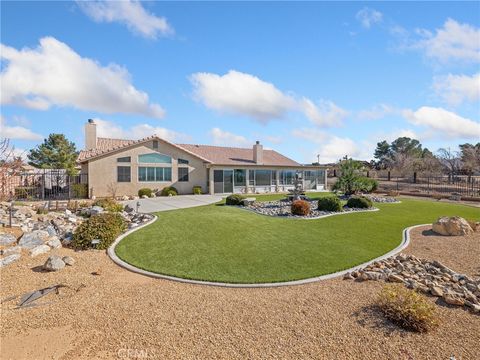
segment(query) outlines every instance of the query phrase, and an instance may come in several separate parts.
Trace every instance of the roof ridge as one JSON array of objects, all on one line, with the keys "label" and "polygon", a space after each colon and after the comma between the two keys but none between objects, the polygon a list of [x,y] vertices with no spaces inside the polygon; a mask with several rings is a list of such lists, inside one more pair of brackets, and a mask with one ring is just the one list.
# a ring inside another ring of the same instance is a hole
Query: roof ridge
[{"label": "roof ridge", "polygon": [[252,150],[252,148],[243,147],[227,146],[216,145],[200,144],[191,144],[181,143],[177,143],[177,145],[183,146],[181,145],[194,146],[203,146],[208,147],[225,148],[237,149],[248,150]]}]

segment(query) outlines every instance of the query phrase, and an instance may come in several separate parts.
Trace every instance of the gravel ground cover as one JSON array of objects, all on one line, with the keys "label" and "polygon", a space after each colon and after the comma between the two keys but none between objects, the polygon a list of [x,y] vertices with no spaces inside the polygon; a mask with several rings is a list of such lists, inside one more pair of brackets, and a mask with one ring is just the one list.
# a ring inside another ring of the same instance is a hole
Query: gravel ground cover
[{"label": "gravel ground cover", "polygon": [[[61,283],[70,287],[61,289],[60,295],[51,294],[40,301],[46,305],[19,310],[13,309],[15,303],[11,301],[1,304],[0,359],[109,359],[132,358],[165,359],[385,359],[449,359],[452,354],[457,359],[480,359],[480,317],[459,308],[438,305],[440,327],[432,332],[422,335],[404,331],[384,320],[371,306],[383,284],[375,281],[358,282],[336,279],[299,286],[263,289],[232,289],[183,284],[165,280],[153,279],[129,272],[112,263],[103,251],[94,250],[78,252],[64,248],[51,250],[61,256],[69,255],[76,259],[76,266],[54,273],[44,273],[36,270],[46,259],[47,255],[31,258],[27,256],[1,271],[0,299],[51,285]],[[412,242],[405,252],[421,257],[438,259],[457,271],[473,276],[479,276],[480,238],[479,233],[465,237],[441,237],[429,235],[429,227],[413,230]]]},{"label": "gravel ground cover", "polygon": [[[239,206],[240,208],[244,208],[255,212],[263,215],[283,217],[288,217],[300,219],[305,218],[309,219],[318,218],[325,216],[339,213],[337,212],[322,211],[318,210],[318,200],[309,200],[307,201],[310,205],[311,212],[308,215],[302,216],[295,215],[291,213],[291,201],[272,201],[256,202],[250,205],[246,206]],[[342,213],[355,212],[375,211],[379,209],[376,208],[366,209],[360,209],[344,207]]]}]

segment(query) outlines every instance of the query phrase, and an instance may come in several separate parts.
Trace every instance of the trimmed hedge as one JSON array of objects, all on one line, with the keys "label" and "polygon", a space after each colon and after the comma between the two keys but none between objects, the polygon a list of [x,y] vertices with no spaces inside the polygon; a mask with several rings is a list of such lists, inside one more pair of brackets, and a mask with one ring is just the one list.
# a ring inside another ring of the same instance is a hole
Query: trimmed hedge
[{"label": "trimmed hedge", "polygon": [[348,199],[346,206],[350,208],[370,208],[374,205],[373,204],[371,200],[363,196],[353,196]]},{"label": "trimmed hedge", "polygon": [[197,195],[202,194],[202,187],[200,186],[193,186],[193,194]]},{"label": "trimmed hedge", "polygon": [[226,199],[226,205],[242,205],[243,203],[244,198],[242,195],[236,194],[231,194],[233,195],[229,195]]},{"label": "trimmed hedge", "polygon": [[310,212],[310,203],[304,200],[295,200],[294,202],[293,200],[291,207],[291,211],[293,215],[304,216],[308,215]]},{"label": "trimmed hedge", "polygon": [[357,179],[358,184],[357,185],[358,191],[365,193],[370,193],[376,191],[378,188],[378,183],[376,180],[369,178],[365,177],[361,177]]},{"label": "trimmed hedge", "polygon": [[178,191],[175,187],[171,186],[167,186],[162,189],[160,195],[163,196],[176,196],[178,195]]},{"label": "trimmed hedge", "polygon": [[[77,227],[73,235],[73,240],[72,244],[75,249],[87,249],[91,248],[102,249],[107,249],[119,235],[123,233],[128,228],[125,220],[119,213],[100,213],[102,214],[93,215]],[[101,241],[96,245],[92,245],[92,241],[97,239]]]},{"label": "trimmed hedge", "polygon": [[336,196],[326,196],[328,197],[323,197],[318,200],[318,210],[322,211],[341,212],[342,210],[342,205],[340,199]]},{"label": "trimmed hedge", "polygon": [[146,195],[148,197],[152,197],[153,192],[152,189],[148,188],[140,188],[138,192],[138,196],[141,198]]}]

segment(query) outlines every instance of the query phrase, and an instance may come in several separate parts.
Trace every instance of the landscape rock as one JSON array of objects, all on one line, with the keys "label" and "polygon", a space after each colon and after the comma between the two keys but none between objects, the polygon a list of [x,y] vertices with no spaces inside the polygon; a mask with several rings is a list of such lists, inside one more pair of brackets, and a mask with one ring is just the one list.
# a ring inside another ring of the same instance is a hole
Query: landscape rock
[{"label": "landscape rock", "polygon": [[62,247],[62,243],[61,242],[58,238],[57,236],[52,236],[54,237],[50,237],[46,244],[52,248],[60,248]]},{"label": "landscape rock", "polygon": [[452,294],[446,294],[443,296],[443,300],[448,304],[458,306],[462,306],[465,304],[464,300],[457,296]]},{"label": "landscape rock", "polygon": [[21,255],[19,254],[14,254],[10,255],[0,259],[0,268],[8,265],[20,259]]},{"label": "landscape rock", "polygon": [[46,240],[50,236],[48,232],[43,230],[34,230],[34,231],[27,233],[24,234],[20,239],[18,244],[22,247],[28,249],[32,249],[40,245],[43,245]]},{"label": "landscape rock", "polygon": [[9,233],[0,233],[0,245],[9,245],[15,242],[16,242],[16,237],[13,235]]},{"label": "landscape rock", "polygon": [[437,233],[446,236],[456,236],[469,235],[473,233],[473,230],[469,224],[468,221],[463,218],[456,216],[452,217],[442,217],[437,220],[432,226],[432,230]]},{"label": "landscape rock", "polygon": [[47,245],[43,244],[35,247],[30,250],[30,255],[31,257],[35,257],[42,254],[47,253],[49,250],[50,252],[50,247]]},{"label": "landscape rock", "polygon": [[401,276],[394,274],[390,274],[388,277],[388,281],[390,282],[403,283],[403,278]]},{"label": "landscape rock", "polygon": [[440,287],[436,286],[432,286],[430,289],[430,293],[434,296],[439,297],[443,297],[444,293],[442,289]]},{"label": "landscape rock", "polygon": [[75,264],[75,260],[72,257],[68,256],[64,256],[62,259],[65,264],[69,266],[73,266]]},{"label": "landscape rock", "polygon": [[65,263],[60,256],[55,255],[51,255],[47,260],[43,266],[43,269],[49,271],[58,271],[64,268],[65,267]]},{"label": "landscape rock", "polygon": [[21,254],[20,253],[22,248],[19,246],[14,246],[1,250],[0,251],[0,255]]}]

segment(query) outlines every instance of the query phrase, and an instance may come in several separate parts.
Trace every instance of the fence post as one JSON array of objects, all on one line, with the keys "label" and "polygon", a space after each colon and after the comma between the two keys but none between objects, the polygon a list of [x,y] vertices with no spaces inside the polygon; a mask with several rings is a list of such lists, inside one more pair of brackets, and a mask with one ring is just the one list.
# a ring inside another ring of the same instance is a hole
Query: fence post
[{"label": "fence post", "polygon": [[391,181],[391,173],[392,172],[388,171],[388,180],[386,181]]}]

